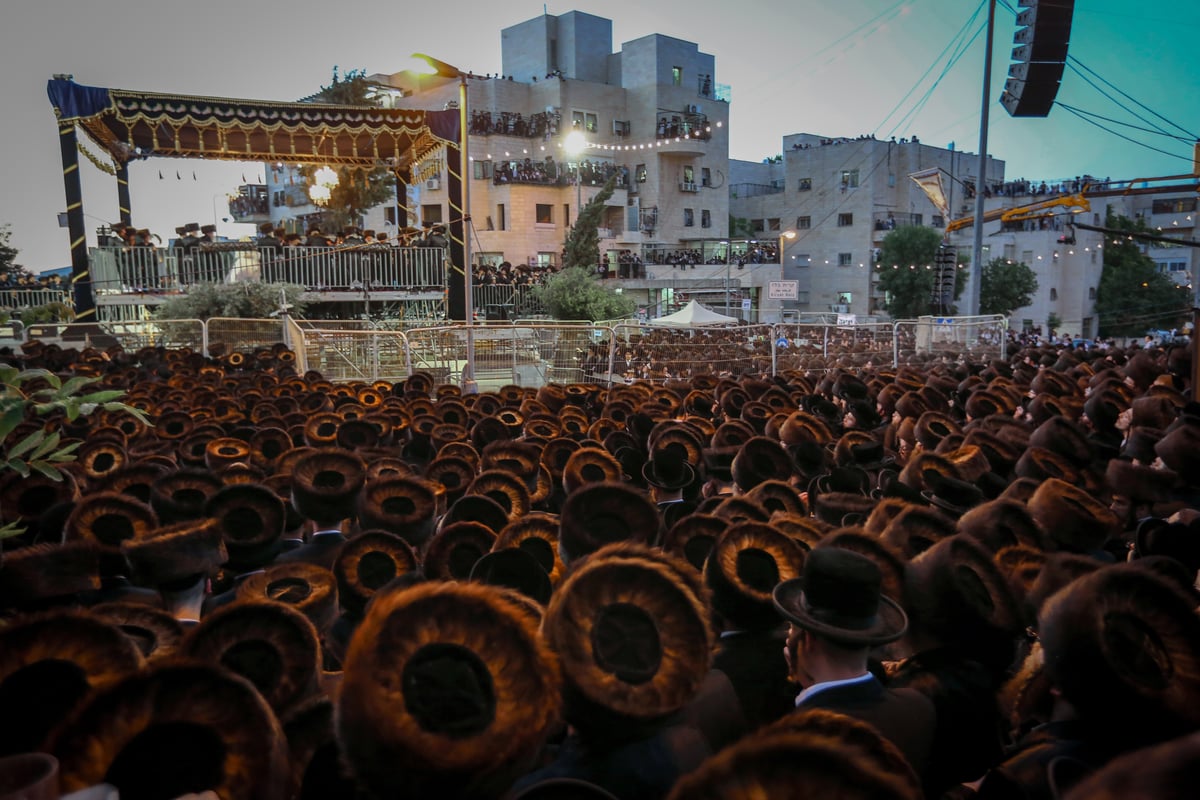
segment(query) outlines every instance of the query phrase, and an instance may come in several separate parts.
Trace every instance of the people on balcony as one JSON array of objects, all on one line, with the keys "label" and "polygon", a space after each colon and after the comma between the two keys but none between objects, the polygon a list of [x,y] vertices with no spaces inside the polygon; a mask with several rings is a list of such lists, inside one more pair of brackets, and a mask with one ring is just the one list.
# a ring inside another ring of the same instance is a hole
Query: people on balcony
[{"label": "people on balcony", "polygon": [[[509,184],[574,185],[576,178],[576,170],[572,165],[562,162],[557,162],[552,156],[548,156],[539,162],[529,158],[496,162],[493,169],[493,184],[498,185]],[[619,175],[619,185],[627,176],[627,169],[608,162],[585,160],[579,163],[578,174],[581,185],[602,186],[614,173]]]},{"label": "people on balcony", "polygon": [[557,135],[562,116],[557,113],[540,112],[524,116],[520,112],[477,110],[472,112],[469,128],[469,132],[474,135],[505,135],[523,138],[540,138],[547,139]]}]

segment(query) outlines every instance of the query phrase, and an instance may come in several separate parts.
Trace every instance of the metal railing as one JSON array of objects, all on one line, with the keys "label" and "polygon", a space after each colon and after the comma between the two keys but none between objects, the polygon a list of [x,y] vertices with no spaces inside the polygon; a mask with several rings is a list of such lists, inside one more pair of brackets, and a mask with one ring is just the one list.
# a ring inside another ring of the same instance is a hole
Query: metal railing
[{"label": "metal railing", "polygon": [[775,375],[790,369],[824,370],[839,366],[898,365],[926,361],[930,356],[969,357],[976,362],[1006,357],[1007,320],[999,316],[924,318],[882,323],[838,324],[834,321],[710,328],[660,328],[629,321],[568,323],[515,320],[510,324],[465,326],[460,324],[387,331],[352,322],[294,320],[287,316],[277,319],[163,320],[33,325],[28,337],[104,344],[112,339],[129,351],[148,346],[184,347],[215,357],[284,344],[296,353],[298,370],[315,369],[332,381],[399,381],[418,370],[430,373],[438,383],[460,383],[473,347],[475,381],[482,392],[510,384],[536,387],[551,383],[685,380],[700,373],[735,376],[750,374]]},{"label": "metal railing", "polygon": [[25,309],[55,303],[62,303],[73,308],[73,298],[70,291],[66,289],[36,288],[31,289],[3,288],[0,292],[0,308],[7,309]]},{"label": "metal railing", "polygon": [[223,243],[214,249],[197,248],[190,251],[145,247],[123,248],[93,248],[91,252],[91,275],[95,293],[148,293],[175,292],[200,282],[230,283],[244,281],[299,284],[310,291],[442,291],[448,282],[443,248],[399,248],[382,245],[331,247],[258,248],[250,243]]}]

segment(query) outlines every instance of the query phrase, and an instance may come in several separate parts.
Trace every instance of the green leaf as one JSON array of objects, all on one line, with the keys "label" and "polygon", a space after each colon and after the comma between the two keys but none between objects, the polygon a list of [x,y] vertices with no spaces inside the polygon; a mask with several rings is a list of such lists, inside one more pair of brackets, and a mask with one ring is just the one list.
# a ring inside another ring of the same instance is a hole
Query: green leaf
[{"label": "green leaf", "polygon": [[28,477],[30,473],[29,466],[22,460],[18,458],[8,460],[7,464],[8,468],[13,470],[23,477]]},{"label": "green leaf", "polygon": [[120,390],[105,390],[103,391],[83,395],[78,398],[81,402],[96,404],[117,400],[125,394]]},{"label": "green leaf", "polygon": [[25,532],[26,528],[20,525],[20,518],[0,527],[0,541],[9,538],[21,535]]},{"label": "green leaf", "polygon": [[39,378],[45,378],[49,380],[57,377],[46,369],[37,368],[20,371],[15,377],[12,382],[15,386],[27,381]]},{"label": "green leaf", "polygon": [[20,372],[17,368],[7,364],[0,364],[0,384],[12,384]]},{"label": "green leaf", "polygon": [[0,441],[2,441],[23,421],[25,414],[25,408],[24,403],[7,408],[0,416]]},{"label": "green leaf", "polygon": [[81,410],[81,401],[77,398],[70,398],[62,404],[69,421],[74,421],[80,416]]},{"label": "green leaf", "polygon": [[30,434],[11,448],[8,453],[9,458],[13,458],[21,456],[28,452],[40,444],[45,438],[45,431],[39,430]]},{"label": "green leaf", "polygon": [[62,473],[54,466],[44,461],[36,461],[32,463],[33,468],[48,478],[56,482],[60,482],[64,479]]},{"label": "green leaf", "polygon": [[56,430],[46,438],[31,454],[31,458],[35,459],[39,459],[54,450],[57,446],[61,438],[61,434]]},{"label": "green leaf", "polygon": [[76,441],[67,445],[55,452],[53,457],[56,459],[61,456],[66,456],[73,458],[72,453],[83,445],[83,441]]},{"label": "green leaf", "polygon": [[98,382],[100,380],[98,377],[84,376],[76,376],[71,378],[62,386],[61,393],[69,395],[73,395],[85,386]]}]

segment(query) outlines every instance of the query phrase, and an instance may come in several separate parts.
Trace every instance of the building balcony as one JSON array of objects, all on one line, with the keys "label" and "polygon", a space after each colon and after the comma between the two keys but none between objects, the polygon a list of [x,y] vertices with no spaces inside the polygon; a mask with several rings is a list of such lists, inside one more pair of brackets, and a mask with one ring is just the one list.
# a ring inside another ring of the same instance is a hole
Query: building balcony
[{"label": "building balcony", "polygon": [[270,198],[265,185],[258,184],[254,185],[248,184],[239,187],[238,194],[229,198],[228,206],[229,214],[234,221],[241,223],[252,223],[257,224],[270,221]]}]

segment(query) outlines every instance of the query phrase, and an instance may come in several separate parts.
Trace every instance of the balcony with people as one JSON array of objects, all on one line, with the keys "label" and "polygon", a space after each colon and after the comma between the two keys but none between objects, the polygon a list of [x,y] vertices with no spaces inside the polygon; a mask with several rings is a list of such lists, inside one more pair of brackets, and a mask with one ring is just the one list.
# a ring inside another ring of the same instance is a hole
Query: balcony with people
[{"label": "balcony with people", "polygon": [[271,199],[267,186],[259,184],[244,184],[238,188],[238,193],[229,197],[228,207],[231,218],[235,222],[256,224],[270,221],[270,213]]}]

